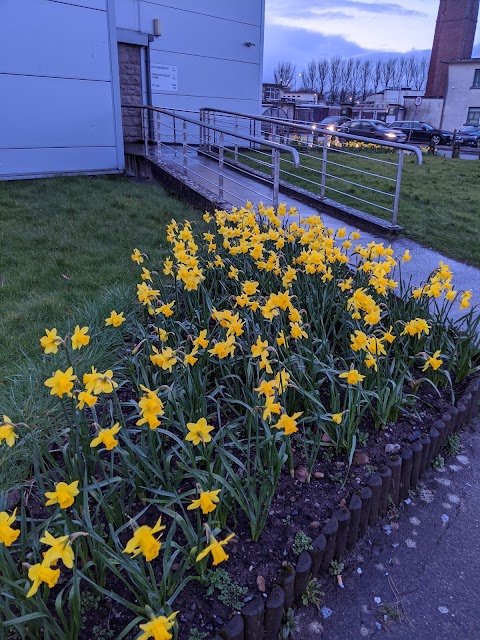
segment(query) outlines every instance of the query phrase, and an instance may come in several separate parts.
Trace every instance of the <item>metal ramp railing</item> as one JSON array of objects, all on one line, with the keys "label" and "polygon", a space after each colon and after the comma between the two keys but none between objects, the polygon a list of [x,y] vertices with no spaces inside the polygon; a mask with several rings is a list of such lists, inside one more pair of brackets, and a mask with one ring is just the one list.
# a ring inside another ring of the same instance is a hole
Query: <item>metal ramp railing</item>
[{"label": "metal ramp railing", "polygon": [[[301,168],[294,167],[288,157],[281,160],[280,177],[286,182],[307,190],[323,201],[327,196],[346,204],[366,207],[367,213],[383,216],[390,215],[392,225],[396,225],[398,220],[402,176],[405,154],[414,154],[417,164],[422,164],[422,154],[419,148],[413,145],[375,140],[320,128],[318,124],[260,116],[213,108],[202,108],[199,117],[205,125],[213,128],[205,129],[203,144],[209,151],[215,150],[218,143],[214,127],[221,127],[238,136],[245,132],[263,140],[262,145],[273,141],[297,148],[301,162]],[[224,157],[235,163],[245,164],[262,172],[266,166],[265,150],[261,147],[253,151],[234,144]],[[361,143],[374,144],[376,151],[364,150]]]},{"label": "metal ramp railing", "polygon": [[[264,165],[268,170],[272,185],[272,193],[262,192],[249,188],[265,202],[271,201],[274,207],[278,208],[280,175],[280,154],[287,155],[293,167],[298,167],[300,163],[299,154],[294,147],[274,141],[266,141],[245,132],[233,132],[220,126],[207,123],[185,114],[189,112],[159,108],[148,105],[137,106],[128,108],[141,108],[144,149],[145,155],[158,158],[180,170],[185,177],[192,177],[207,185],[208,189],[213,192],[220,202],[224,200],[226,194],[237,196],[227,185],[225,158],[226,152],[235,146],[255,152],[261,149]],[[242,189],[243,183],[238,176],[238,172],[228,171],[228,186],[237,185]],[[268,149],[268,162],[265,158]]]}]

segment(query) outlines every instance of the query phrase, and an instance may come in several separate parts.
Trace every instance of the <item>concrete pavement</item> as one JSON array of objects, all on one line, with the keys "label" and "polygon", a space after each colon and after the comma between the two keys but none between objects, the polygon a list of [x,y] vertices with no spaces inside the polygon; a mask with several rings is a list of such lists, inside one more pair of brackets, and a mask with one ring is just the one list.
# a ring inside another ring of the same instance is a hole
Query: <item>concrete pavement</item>
[{"label": "concrete pavement", "polygon": [[299,612],[298,637],[307,640],[353,640],[365,638],[380,640],[478,640],[480,636],[480,419],[472,426],[476,431],[463,433],[461,452],[446,461],[445,467],[439,471],[432,470],[411,503],[400,508],[398,519],[377,525],[357,547],[346,565],[343,590],[338,588],[333,579],[324,579],[322,590],[326,593],[321,603],[329,617],[325,618],[312,608]]}]

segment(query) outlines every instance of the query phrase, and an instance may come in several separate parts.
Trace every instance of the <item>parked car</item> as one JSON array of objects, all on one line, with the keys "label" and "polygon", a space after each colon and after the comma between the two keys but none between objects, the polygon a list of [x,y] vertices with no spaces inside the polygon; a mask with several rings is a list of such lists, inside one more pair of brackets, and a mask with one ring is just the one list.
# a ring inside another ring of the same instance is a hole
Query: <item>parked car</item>
[{"label": "parked car", "polygon": [[461,137],[462,141],[461,144],[469,146],[478,147],[480,146],[480,125],[468,125],[461,128],[457,133],[457,139]]},{"label": "parked car", "polygon": [[428,123],[419,121],[396,121],[390,124],[392,128],[400,130],[407,135],[407,140],[413,142],[430,144],[434,144],[436,146],[441,144],[446,145],[452,144],[453,132],[437,129]]},{"label": "parked car", "polygon": [[351,121],[351,118],[344,116],[330,116],[323,119],[318,125],[319,128],[323,128],[328,130],[333,131],[337,130],[343,124]]},{"label": "parked car", "polygon": [[403,143],[406,141],[406,135],[400,131],[391,128],[381,121],[375,120],[353,120],[340,126],[339,131],[353,135],[356,134],[361,137],[363,137],[392,142]]}]

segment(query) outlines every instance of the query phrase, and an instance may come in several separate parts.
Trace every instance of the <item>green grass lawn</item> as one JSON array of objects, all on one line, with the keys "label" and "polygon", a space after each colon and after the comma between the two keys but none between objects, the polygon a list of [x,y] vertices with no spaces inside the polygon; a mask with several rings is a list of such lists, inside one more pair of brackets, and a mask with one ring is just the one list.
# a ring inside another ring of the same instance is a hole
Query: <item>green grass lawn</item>
[{"label": "green grass lawn", "polygon": [[[422,165],[418,166],[412,157],[405,157],[398,221],[405,229],[405,235],[450,257],[480,266],[480,160],[453,160],[440,157],[424,156]],[[364,159],[354,155],[329,152],[329,158],[342,166],[329,165],[328,172],[334,176],[341,177],[358,182],[362,176],[346,167],[356,168],[393,177],[396,171],[394,167],[376,162],[370,158]],[[312,170],[320,168],[320,155],[301,155],[301,167],[297,169],[284,157],[281,162],[281,179],[319,194],[320,175]],[[390,221],[392,214],[327,189],[326,196]],[[353,195],[365,199],[373,199],[371,193],[359,187],[342,184],[333,177],[329,177],[326,186],[344,190]],[[365,182],[369,186],[389,192],[395,187],[377,178],[367,176]],[[255,161],[255,157],[266,159],[251,152],[249,159],[242,156],[240,160],[260,171],[269,172],[269,170]],[[393,161],[394,156],[362,150],[361,154]],[[379,204],[392,207],[392,199],[385,196],[376,196]]]},{"label": "green grass lawn", "polygon": [[122,177],[71,177],[28,181],[0,182],[0,234],[2,249],[0,274],[0,379],[16,370],[27,358],[41,353],[38,341],[45,328],[58,327],[60,333],[65,330],[74,308],[100,299],[103,293],[118,284],[132,286],[138,279],[138,269],[129,258],[134,247],[154,256],[161,256],[165,242],[165,226],[172,218],[202,221],[200,213],[168,195],[156,184],[134,182]]}]

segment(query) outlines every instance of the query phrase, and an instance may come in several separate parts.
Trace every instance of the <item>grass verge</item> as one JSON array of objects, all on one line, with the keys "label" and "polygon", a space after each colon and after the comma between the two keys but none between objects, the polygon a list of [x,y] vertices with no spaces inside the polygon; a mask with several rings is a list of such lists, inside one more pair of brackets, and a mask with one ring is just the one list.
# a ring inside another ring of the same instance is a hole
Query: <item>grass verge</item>
[{"label": "grass verge", "polygon": [[46,327],[65,324],[65,318],[70,316],[74,307],[81,306],[85,300],[96,299],[101,291],[121,281],[123,286],[133,285],[135,280],[129,257],[133,248],[139,244],[144,252],[162,256],[166,225],[173,217],[179,220],[201,220],[201,215],[189,206],[167,195],[157,184],[135,183],[123,177],[96,177],[60,178],[0,183],[0,236],[2,240],[2,260],[0,270],[0,305],[3,311],[0,315],[0,382],[39,353],[38,340]]}]

